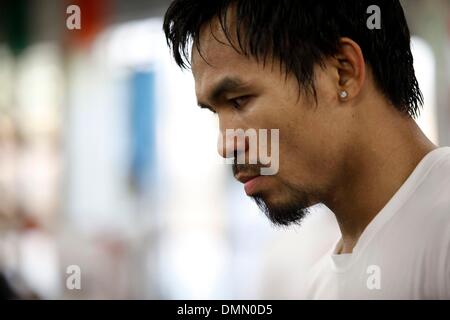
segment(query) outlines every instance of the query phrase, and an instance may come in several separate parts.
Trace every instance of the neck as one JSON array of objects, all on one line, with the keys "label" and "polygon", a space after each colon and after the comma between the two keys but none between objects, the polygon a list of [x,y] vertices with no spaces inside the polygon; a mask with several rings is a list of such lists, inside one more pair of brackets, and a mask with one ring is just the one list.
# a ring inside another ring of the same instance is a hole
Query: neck
[{"label": "neck", "polygon": [[424,135],[413,120],[400,114],[391,106],[381,107],[365,109],[360,111],[367,112],[358,125],[356,138],[347,154],[351,155],[345,162],[343,176],[337,179],[336,188],[331,198],[326,204],[335,214],[342,233],[342,242],[341,253],[351,253],[361,234],[370,222],[394,195],[411,174],[421,160],[431,151],[436,148]]}]

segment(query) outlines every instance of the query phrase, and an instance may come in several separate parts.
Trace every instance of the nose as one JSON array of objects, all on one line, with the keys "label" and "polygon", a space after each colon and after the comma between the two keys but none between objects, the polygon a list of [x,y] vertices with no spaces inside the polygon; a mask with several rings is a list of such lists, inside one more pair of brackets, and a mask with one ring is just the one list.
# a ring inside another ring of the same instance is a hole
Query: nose
[{"label": "nose", "polygon": [[246,137],[243,129],[220,129],[217,144],[217,150],[220,156],[224,158],[237,158],[238,155],[247,151],[248,147],[248,141]]}]

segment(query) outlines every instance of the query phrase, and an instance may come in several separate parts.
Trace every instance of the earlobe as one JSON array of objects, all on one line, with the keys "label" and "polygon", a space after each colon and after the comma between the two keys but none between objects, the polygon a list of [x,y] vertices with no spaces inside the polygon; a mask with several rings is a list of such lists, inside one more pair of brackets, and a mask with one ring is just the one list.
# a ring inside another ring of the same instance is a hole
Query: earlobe
[{"label": "earlobe", "polygon": [[340,98],[343,100],[345,100],[348,96],[348,92],[344,90],[342,90],[339,94]]}]

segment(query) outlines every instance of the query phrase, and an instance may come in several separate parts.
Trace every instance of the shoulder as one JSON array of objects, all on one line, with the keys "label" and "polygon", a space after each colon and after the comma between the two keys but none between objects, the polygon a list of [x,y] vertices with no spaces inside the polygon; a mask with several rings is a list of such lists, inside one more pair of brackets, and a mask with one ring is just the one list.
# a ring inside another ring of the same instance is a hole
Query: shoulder
[{"label": "shoulder", "polygon": [[431,166],[428,174],[428,178],[437,182],[444,182],[448,186],[450,183],[450,146],[445,148],[441,148],[433,152],[433,158],[434,160],[432,166]]},{"label": "shoulder", "polygon": [[425,212],[423,213],[420,225],[420,230],[422,234],[420,237],[423,246],[424,268],[428,274],[427,278],[432,286],[434,292],[433,297],[441,297],[450,298],[450,148],[444,148],[439,158],[437,158],[427,177],[425,195],[427,196],[421,199],[425,201]]},{"label": "shoulder", "polygon": [[419,185],[411,200],[417,211],[423,211],[417,213],[421,218],[421,226],[425,232],[428,228],[432,231],[447,231],[450,226],[450,148],[441,148],[435,151],[434,160],[428,171]]}]

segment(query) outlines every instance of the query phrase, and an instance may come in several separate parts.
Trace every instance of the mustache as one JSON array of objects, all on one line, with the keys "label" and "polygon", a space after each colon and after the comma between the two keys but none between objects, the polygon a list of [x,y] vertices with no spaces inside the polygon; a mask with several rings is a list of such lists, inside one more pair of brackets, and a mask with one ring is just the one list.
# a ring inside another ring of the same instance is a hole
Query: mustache
[{"label": "mustache", "polygon": [[260,175],[261,169],[262,168],[266,167],[266,166],[259,164],[237,164],[235,160],[232,166],[233,175],[235,176],[239,173],[243,173],[246,175],[251,176],[255,176]]}]

